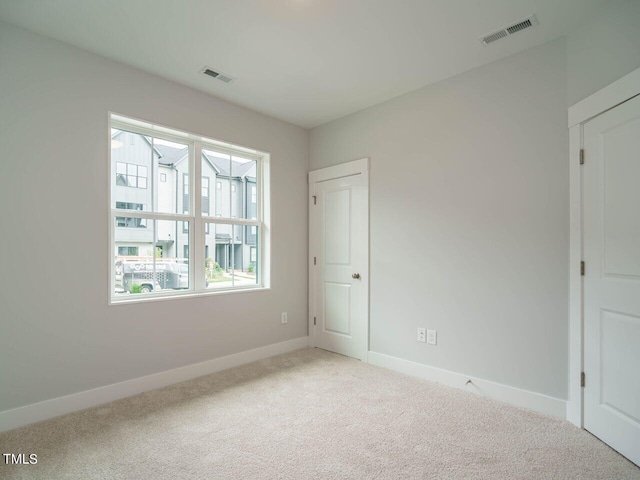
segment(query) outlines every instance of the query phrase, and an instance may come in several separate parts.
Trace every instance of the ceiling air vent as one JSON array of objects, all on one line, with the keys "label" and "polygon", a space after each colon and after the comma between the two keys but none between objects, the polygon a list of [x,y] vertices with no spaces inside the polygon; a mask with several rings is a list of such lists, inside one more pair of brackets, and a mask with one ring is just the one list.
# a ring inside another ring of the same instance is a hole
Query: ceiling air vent
[{"label": "ceiling air vent", "polygon": [[527,18],[510,25],[497,30],[488,34],[483,35],[479,39],[485,46],[496,41],[521,31],[538,25],[538,22],[534,14]]},{"label": "ceiling air vent", "polygon": [[233,77],[205,66],[199,72],[226,83],[231,83],[237,80]]}]

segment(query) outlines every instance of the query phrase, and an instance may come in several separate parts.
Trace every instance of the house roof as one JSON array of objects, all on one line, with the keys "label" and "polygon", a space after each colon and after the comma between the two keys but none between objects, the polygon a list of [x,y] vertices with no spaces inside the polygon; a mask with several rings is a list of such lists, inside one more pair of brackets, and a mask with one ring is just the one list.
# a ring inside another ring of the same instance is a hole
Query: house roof
[{"label": "house roof", "polygon": [[[201,157],[205,160],[215,169],[218,175],[229,177],[231,172],[234,178],[256,177],[255,168],[255,162],[241,162],[213,155],[214,152],[207,153],[203,152]],[[156,147],[161,156],[158,162],[164,165],[175,165],[187,157],[188,149],[186,146],[183,148],[177,148],[166,145],[158,144]]]},{"label": "house roof", "polygon": [[[116,129],[112,129],[111,138],[112,140],[116,138],[122,134],[125,133],[133,135],[137,135],[137,134],[123,130]],[[154,145],[154,149],[157,154],[162,157],[162,153],[158,150],[158,145]],[[147,143],[151,146],[151,142],[149,138],[145,135],[139,135],[141,136],[145,139]]]},{"label": "house roof", "polygon": [[[241,162],[217,156],[211,152],[207,153],[203,152],[201,157],[208,162],[218,175],[228,177],[232,175],[235,178],[247,178],[256,179],[255,162]],[[159,155],[159,163],[168,166],[176,165],[188,157],[188,147],[178,148],[162,144],[154,144],[154,149]],[[118,132],[111,137],[114,138],[122,132]],[[151,143],[148,138],[144,136],[148,143]]]},{"label": "house roof", "polygon": [[[235,178],[241,178],[248,177],[255,178],[256,176],[255,162],[239,162],[235,160],[228,161],[230,160],[228,158],[218,157],[217,156],[202,152],[202,157],[206,156],[218,172],[218,174],[227,177],[232,176]],[[230,168],[232,172],[229,172]]]},{"label": "house roof", "polygon": [[[255,177],[255,162],[240,162],[208,154],[202,153],[207,158],[218,171],[219,174],[223,176],[232,176],[235,178],[242,178],[246,176],[250,176]],[[253,175],[247,175],[252,171],[253,169]]]},{"label": "house roof", "polygon": [[243,177],[247,176],[254,177],[254,179],[256,175],[255,170],[255,162],[248,162],[242,163],[234,161],[233,164],[233,172],[234,176]]},{"label": "house roof", "polygon": [[161,156],[158,162],[164,165],[172,165],[177,163],[181,160],[187,156],[188,150],[188,146],[181,149],[172,147],[165,145],[159,144],[155,146],[159,151]]}]

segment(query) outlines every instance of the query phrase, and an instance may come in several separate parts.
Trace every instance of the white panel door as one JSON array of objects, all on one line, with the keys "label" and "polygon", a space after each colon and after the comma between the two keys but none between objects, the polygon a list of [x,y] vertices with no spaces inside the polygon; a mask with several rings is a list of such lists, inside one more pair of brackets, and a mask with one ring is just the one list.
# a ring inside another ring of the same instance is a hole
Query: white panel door
[{"label": "white panel door", "polygon": [[583,169],[584,201],[584,254],[585,266],[584,291],[584,369],[586,376],[586,385],[584,391],[584,427],[635,463],[640,465],[640,97],[636,97],[586,123],[584,127],[585,164]]},{"label": "white panel door", "polygon": [[312,314],[316,321],[314,326],[315,346],[365,361],[368,349],[368,183],[366,175],[358,174],[317,182],[312,185],[315,201],[311,206],[311,254],[314,259],[312,267],[311,297],[314,306]]}]

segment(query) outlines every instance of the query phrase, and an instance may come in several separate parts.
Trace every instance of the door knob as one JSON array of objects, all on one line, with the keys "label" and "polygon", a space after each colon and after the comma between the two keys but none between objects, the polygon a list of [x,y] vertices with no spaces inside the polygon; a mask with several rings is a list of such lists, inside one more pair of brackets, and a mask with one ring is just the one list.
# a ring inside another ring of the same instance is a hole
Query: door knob
[{"label": "door knob", "polygon": [[360,274],[358,273],[354,273],[353,275],[352,273],[352,278],[354,279],[358,279],[360,278]]}]

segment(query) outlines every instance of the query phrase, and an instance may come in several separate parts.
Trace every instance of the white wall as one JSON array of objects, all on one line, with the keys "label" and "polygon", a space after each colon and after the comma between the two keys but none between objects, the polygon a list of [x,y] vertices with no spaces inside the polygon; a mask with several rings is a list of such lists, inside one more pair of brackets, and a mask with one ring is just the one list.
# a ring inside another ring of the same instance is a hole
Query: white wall
[{"label": "white wall", "polygon": [[[0,22],[0,280],[0,411],[307,335],[306,188],[309,132],[148,74]],[[107,189],[107,114],[109,110],[271,153],[272,227],[272,291],[108,307],[107,259],[108,255]],[[289,325],[280,325],[280,311],[288,311]]]},{"label": "white wall", "polygon": [[640,0],[608,0],[607,11],[604,15],[593,18],[570,34],[567,38],[568,106],[574,104],[636,69],[640,67]]},{"label": "white wall", "polygon": [[[566,50],[563,38],[373,107],[311,130],[310,167],[315,169],[363,157],[371,157],[370,188],[371,204],[371,351],[385,354],[560,398],[567,397],[568,165]],[[416,327],[426,327],[438,330],[438,347],[416,342]]]},{"label": "white wall", "polygon": [[[566,37],[490,65],[466,73],[317,128],[311,131],[310,168],[315,169],[366,156],[371,158],[371,350],[381,353],[561,398],[567,398],[568,272],[568,176],[566,108],[640,66],[640,3],[636,0],[612,0],[605,15],[593,18]],[[438,329],[440,345],[431,348],[414,340],[418,325]]]},{"label": "white wall", "polygon": [[[310,140],[306,131],[144,73],[0,22],[0,266],[0,411],[305,335],[306,331],[306,162]],[[365,110],[311,131],[311,169],[371,156],[371,348],[375,351],[566,399],[567,337],[568,185],[566,107],[640,66],[640,3],[635,0],[613,0],[609,11],[569,35],[566,42],[559,40]],[[107,307],[106,121],[109,110],[272,152],[273,290],[269,292]],[[414,340],[418,325],[438,329],[440,345],[431,348]],[[281,327],[278,317],[281,310],[289,311],[289,325]]]}]

